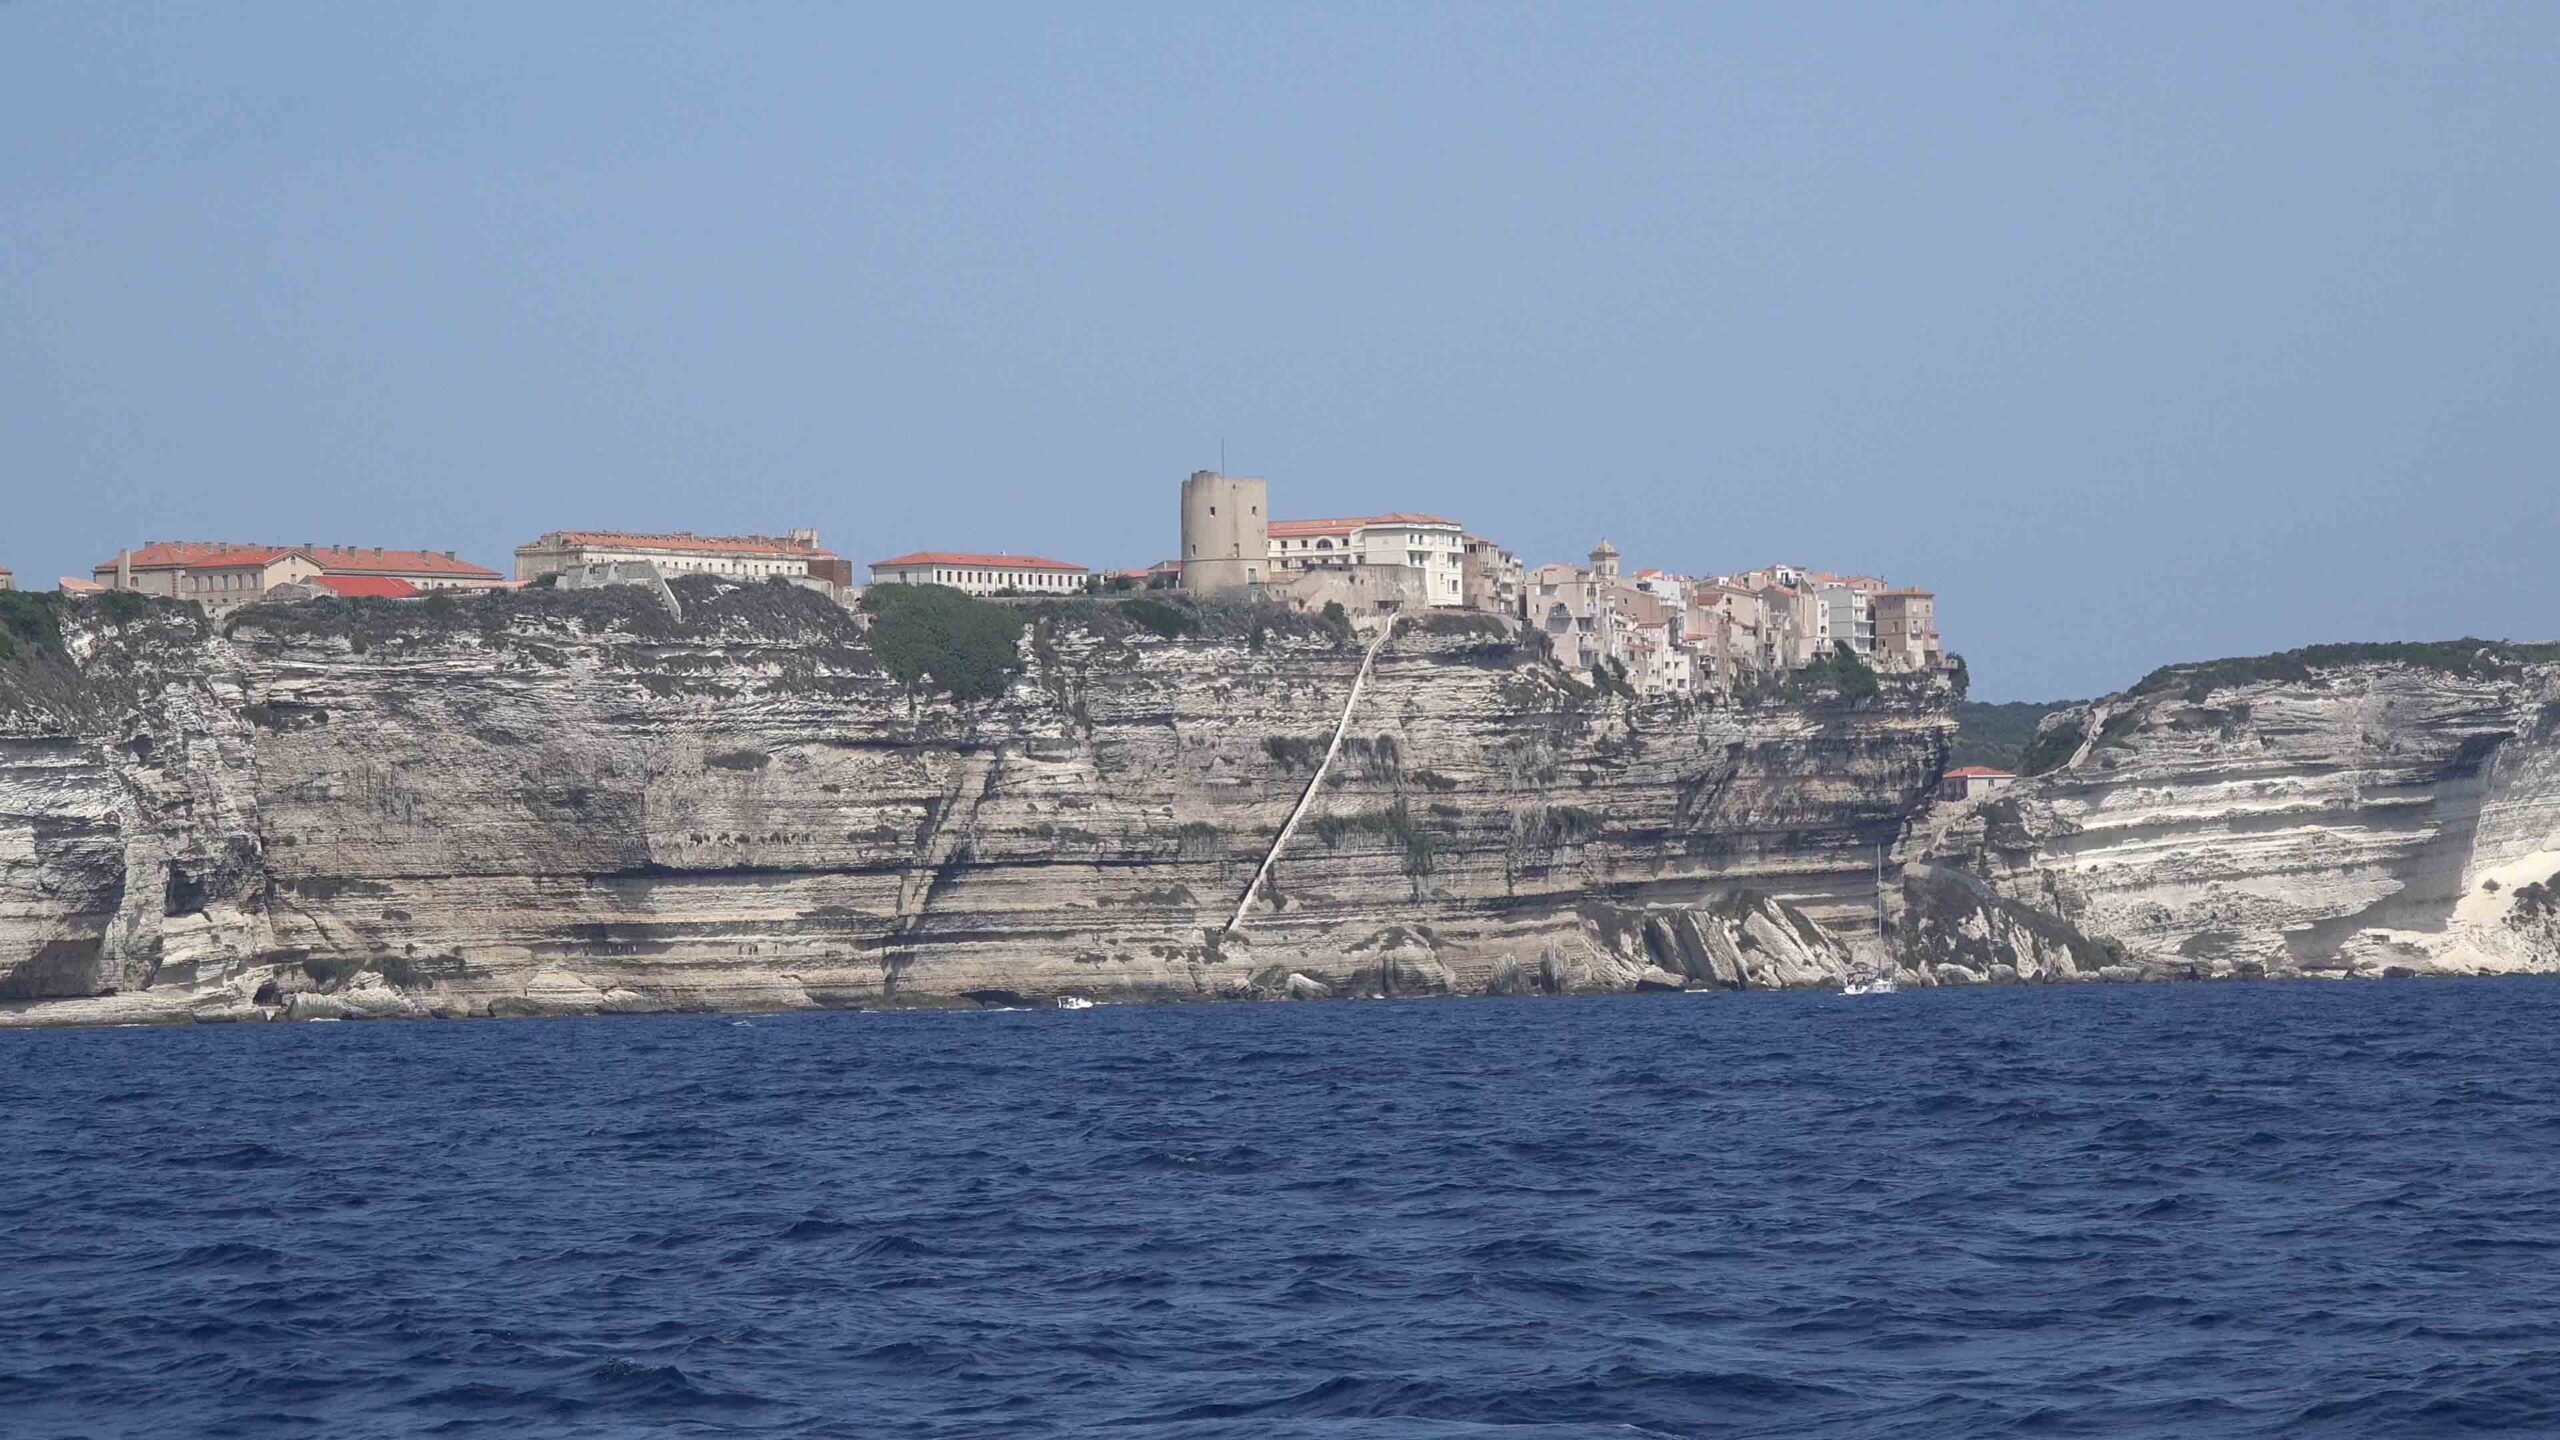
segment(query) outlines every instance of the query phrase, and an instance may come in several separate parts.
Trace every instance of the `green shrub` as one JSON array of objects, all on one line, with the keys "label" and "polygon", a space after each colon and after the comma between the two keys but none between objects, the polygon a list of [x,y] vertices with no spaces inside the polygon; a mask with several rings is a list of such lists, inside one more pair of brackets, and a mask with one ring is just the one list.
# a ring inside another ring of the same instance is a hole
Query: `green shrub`
[{"label": "green shrub", "polygon": [[883,667],[908,686],[933,685],[962,700],[986,699],[1003,694],[1020,667],[1019,642],[1025,620],[1015,609],[978,600],[948,586],[887,584],[870,587],[862,596],[861,607],[872,616],[871,649]]},{"label": "green shrub", "polygon": [[2083,725],[2067,720],[2043,727],[2024,749],[2017,766],[2018,774],[2029,776],[2044,774],[2067,763],[2077,751],[2083,738]]},{"label": "green shrub", "polygon": [[22,647],[34,651],[58,650],[60,646],[59,596],[51,592],[0,591],[0,658],[11,657]]},{"label": "green shrub", "polygon": [[1519,834],[1532,848],[1551,849],[1560,845],[1578,845],[1600,837],[1606,831],[1606,818],[1597,811],[1574,805],[1554,805],[1540,808],[1533,819],[1521,823]]},{"label": "green shrub", "polygon": [[1415,622],[1422,633],[1437,636],[1475,636],[1502,638],[1510,634],[1512,627],[1499,617],[1479,612],[1433,612],[1421,617]]},{"label": "green shrub", "polygon": [[1951,767],[1986,766],[2015,772],[2023,770],[2023,757],[2036,740],[2039,723],[2047,716],[2077,703],[2068,701],[1999,703],[1959,701],[1955,708],[1957,730],[1947,764]]},{"label": "green shrub", "polygon": [[1416,825],[1403,801],[1390,809],[1319,817],[1313,824],[1318,837],[1327,848],[1335,848],[1348,836],[1365,834],[1381,836],[1401,846],[1404,852],[1402,871],[1413,878],[1428,875],[1434,869],[1436,845],[1433,835]]},{"label": "green shrub", "polygon": [[1141,596],[1120,603],[1121,611],[1148,631],[1163,639],[1175,639],[1200,629],[1197,615],[1152,597]]},{"label": "green shrub", "polygon": [[1873,698],[1880,692],[1880,683],[1873,669],[1844,641],[1836,641],[1831,655],[1807,667],[1805,678],[1807,683],[1834,689],[1846,700],[1854,703]]},{"label": "green shrub", "polygon": [[1265,738],[1264,747],[1267,755],[1285,770],[1314,770],[1321,761],[1326,748],[1326,742],[1305,737],[1273,735]]}]

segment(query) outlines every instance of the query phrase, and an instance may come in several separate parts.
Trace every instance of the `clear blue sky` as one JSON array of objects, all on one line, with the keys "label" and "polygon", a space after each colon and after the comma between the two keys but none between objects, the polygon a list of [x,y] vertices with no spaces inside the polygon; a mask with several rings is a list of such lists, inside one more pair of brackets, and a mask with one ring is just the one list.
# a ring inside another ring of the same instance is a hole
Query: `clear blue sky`
[{"label": "clear blue sky", "polygon": [[2159,662],[2346,638],[2560,635],[2560,5],[2309,5],[1154,8],[124,5],[22,0],[0,10],[0,554],[37,586],[155,536],[456,547],[490,565],[546,527],[819,528],[857,562],[919,547],[1004,549],[1130,566],[1173,552],[1179,477],[1216,463],[1269,477],[1282,515],[1409,509],[1450,513],[1541,562],[1614,538],[1633,564],[1712,572],[1781,559],[1931,585],[1986,698],[2039,698],[2115,689]]}]

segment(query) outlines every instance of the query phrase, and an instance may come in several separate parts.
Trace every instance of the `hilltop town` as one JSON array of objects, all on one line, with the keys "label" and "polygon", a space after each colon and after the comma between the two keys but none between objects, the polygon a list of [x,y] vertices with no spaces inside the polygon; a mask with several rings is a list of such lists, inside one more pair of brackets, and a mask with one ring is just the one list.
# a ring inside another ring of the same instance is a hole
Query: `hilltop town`
[{"label": "hilltop town", "polygon": [[[1729,696],[1813,665],[1852,666],[1886,674],[1961,674],[1962,661],[1942,648],[1932,591],[1787,563],[1696,575],[1649,567],[1625,574],[1617,547],[1602,538],[1581,561],[1525,566],[1511,550],[1447,516],[1410,512],[1313,519],[1274,518],[1265,479],[1200,471],[1181,482],[1179,554],[1144,568],[1107,570],[1042,556],[971,550],[921,550],[868,563],[868,585],[935,585],[998,601],[1151,590],[1255,597],[1303,611],[1336,611],[1355,622],[1438,612],[1495,616],[1542,634],[1558,663],[1607,672],[1643,699]],[[57,587],[67,593],[132,592],[191,602],[218,616],[253,603],[285,603],[331,597],[393,601],[524,587],[648,586],[675,603],[666,583],[687,574],[794,584],[851,607],[863,595],[851,562],[821,544],[816,529],[798,527],[778,536],[579,529],[552,530],[515,548],[512,575],[462,559],[451,549],[159,540],[127,548]],[[0,591],[15,587],[12,572],[0,567]]]}]

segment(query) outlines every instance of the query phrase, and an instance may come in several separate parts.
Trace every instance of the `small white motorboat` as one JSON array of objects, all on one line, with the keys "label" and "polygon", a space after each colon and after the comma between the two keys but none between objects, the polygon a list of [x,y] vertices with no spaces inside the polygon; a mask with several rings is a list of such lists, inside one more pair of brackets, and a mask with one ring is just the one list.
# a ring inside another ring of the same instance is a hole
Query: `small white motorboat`
[{"label": "small white motorboat", "polygon": [[1061,996],[1057,1002],[1058,1009],[1081,1010],[1094,1008],[1094,1001],[1080,996]]}]

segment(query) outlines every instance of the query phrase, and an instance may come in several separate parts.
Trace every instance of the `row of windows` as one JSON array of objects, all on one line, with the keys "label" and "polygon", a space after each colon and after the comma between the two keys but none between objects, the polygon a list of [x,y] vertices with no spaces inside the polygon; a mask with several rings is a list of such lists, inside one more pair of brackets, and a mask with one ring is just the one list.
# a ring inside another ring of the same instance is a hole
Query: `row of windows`
[{"label": "row of windows", "polygon": [[[1407,532],[1404,542],[1409,546],[1423,546],[1444,547],[1453,551],[1459,548],[1456,538],[1444,535]],[[1302,550],[1309,549],[1326,550],[1334,548],[1335,542],[1331,537],[1319,537],[1311,541],[1302,538],[1295,541],[1296,548]],[[1292,542],[1285,537],[1274,542],[1282,551],[1290,548]],[[1350,548],[1350,542],[1348,538],[1342,541],[1343,548]]]},{"label": "row of windows", "polygon": [[[643,557],[663,570],[748,576],[799,575],[806,573],[806,562],[735,561],[679,557]],[[611,563],[591,556],[579,563]]]},{"label": "row of windows", "polygon": [[953,569],[938,569],[933,574],[933,583],[957,586],[975,584],[1016,588],[1048,588],[1055,589],[1082,588],[1083,576],[1066,572],[1029,572]]}]

